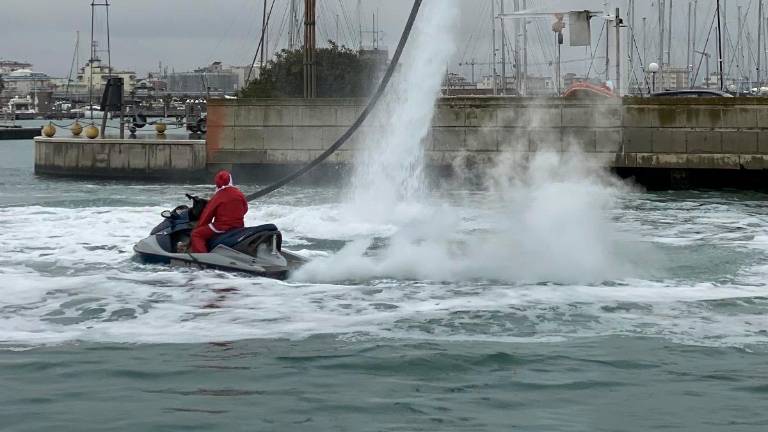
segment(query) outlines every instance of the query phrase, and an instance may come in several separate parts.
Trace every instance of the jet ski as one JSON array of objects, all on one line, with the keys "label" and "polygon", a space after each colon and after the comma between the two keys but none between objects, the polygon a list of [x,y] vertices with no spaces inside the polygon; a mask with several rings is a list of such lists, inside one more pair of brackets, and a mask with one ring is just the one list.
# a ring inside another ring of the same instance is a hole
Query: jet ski
[{"label": "jet ski", "polygon": [[208,242],[209,253],[201,254],[188,252],[192,230],[207,204],[207,200],[187,194],[187,198],[192,201],[192,206],[181,205],[172,210],[165,210],[161,214],[164,220],[151,231],[150,236],[138,242],[134,247],[134,251],[142,261],[149,263],[162,263],[174,266],[242,272],[264,277],[282,280],[286,279],[291,271],[295,270],[307,261],[300,256],[282,249],[282,235],[276,226],[271,224],[232,230],[215,237]]}]

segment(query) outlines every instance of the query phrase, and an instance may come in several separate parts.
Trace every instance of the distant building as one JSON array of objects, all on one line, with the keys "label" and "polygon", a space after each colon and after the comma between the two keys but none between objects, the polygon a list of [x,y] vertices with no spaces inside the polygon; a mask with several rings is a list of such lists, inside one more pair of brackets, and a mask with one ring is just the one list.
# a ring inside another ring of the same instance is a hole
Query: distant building
[{"label": "distant building", "polygon": [[469,82],[466,78],[461,75],[455,73],[449,72],[443,79],[442,87],[445,89],[454,88],[477,88],[477,85]]},{"label": "distant building", "polygon": [[12,72],[23,69],[30,70],[33,68],[33,65],[29,63],[7,60],[0,60],[0,75],[9,74]]},{"label": "distant building", "polygon": [[51,77],[43,73],[33,71],[29,69],[17,69],[2,76],[3,81],[5,88],[3,93],[6,97],[25,96],[38,92],[53,90],[54,85]]},{"label": "distant building", "polygon": [[203,95],[209,93],[214,93],[233,94],[239,90],[244,83],[244,77],[241,81],[240,74],[224,68],[221,62],[215,62],[208,66],[189,72],[171,73],[168,77],[168,90],[173,93],[180,94],[196,94]]},{"label": "distant building", "polygon": [[444,78],[442,83],[441,94],[444,96],[459,96],[474,95],[478,94],[477,84],[469,82],[464,76],[456,73],[448,72]]},{"label": "distant building", "polygon": [[[492,90],[494,87],[494,79],[492,75],[488,75],[486,76],[482,76],[480,81],[476,85],[477,89],[484,90]],[[495,78],[496,84],[497,89],[501,87],[501,76],[497,74]]]},{"label": "distant building", "polygon": [[100,59],[97,58],[92,61],[87,62],[79,71],[76,79],[69,82],[65,79],[58,82],[57,91],[60,93],[66,91],[71,94],[78,94],[82,95],[91,93],[95,96],[95,100],[99,100],[109,77],[118,77],[123,78],[124,92],[126,95],[134,91],[137,81],[137,76],[135,72],[131,71],[120,71],[103,64]]},{"label": "distant building", "polygon": [[555,86],[552,77],[542,76],[531,76],[529,75],[526,81],[525,96],[551,96],[555,94]]},{"label": "distant building", "polygon": [[[690,73],[689,69],[684,67],[680,68],[668,67],[667,65],[664,70],[655,74],[655,78],[656,82],[655,87],[656,91],[688,89],[690,85],[689,81]],[[650,72],[646,71],[646,77],[651,86],[653,82],[653,76]]]},{"label": "distant building", "polygon": [[246,86],[248,78],[250,72],[250,80],[258,79],[259,73],[259,68],[255,67],[251,70],[251,66],[249,65],[247,66],[231,66],[225,69],[225,70],[237,76],[237,86],[238,90]]},{"label": "distant building", "polygon": [[[491,75],[483,76],[478,83],[471,83],[462,76],[454,73],[449,73],[444,80],[443,85],[443,94],[447,96],[462,96],[467,95],[486,96],[493,95],[493,88],[494,83]],[[529,75],[525,84],[525,96],[552,96],[555,92],[552,77],[536,76]],[[497,74],[496,79],[496,90],[498,95],[502,95],[513,96],[518,94],[518,87],[514,76],[507,77],[506,84],[506,91],[503,91],[501,76]]]},{"label": "distant building", "polygon": [[[751,88],[752,83],[748,83],[738,79],[728,76],[724,76],[725,84],[725,88],[728,89],[734,85],[736,90],[741,89]],[[720,89],[720,76],[719,72],[712,72],[708,78],[703,81],[703,86],[713,89]]]}]

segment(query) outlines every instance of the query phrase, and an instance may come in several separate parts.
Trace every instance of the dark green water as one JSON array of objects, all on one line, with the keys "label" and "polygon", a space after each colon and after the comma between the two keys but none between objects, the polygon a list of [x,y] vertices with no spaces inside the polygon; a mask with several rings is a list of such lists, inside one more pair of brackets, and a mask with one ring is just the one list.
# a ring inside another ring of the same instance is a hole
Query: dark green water
[{"label": "dark green water", "polygon": [[159,211],[177,204],[186,190],[205,194],[209,186],[77,181],[34,177],[30,142],[0,142],[0,281],[0,429],[4,431],[253,431],[415,431],[649,431],[768,431],[768,264],[768,213],[765,195],[729,192],[683,192],[652,194],[580,184],[532,181],[504,192],[514,206],[507,208],[496,197],[477,192],[436,192],[422,207],[397,209],[393,223],[350,207],[343,191],[310,187],[293,187],[251,207],[248,223],[274,221],[285,231],[286,247],[316,258],[307,270],[286,283],[215,272],[176,271],[133,261],[131,248],[156,222]]},{"label": "dark green water", "polygon": [[300,341],[256,340],[220,344],[152,345],[75,344],[2,355],[4,430],[30,431],[55,429],[184,431],[189,430],[343,430],[354,431],[449,430],[604,431],[633,430],[759,431],[768,425],[765,350],[750,352],[741,349],[689,347],[645,338],[608,337],[553,344],[534,344],[375,340],[344,342],[333,336],[315,336]]}]

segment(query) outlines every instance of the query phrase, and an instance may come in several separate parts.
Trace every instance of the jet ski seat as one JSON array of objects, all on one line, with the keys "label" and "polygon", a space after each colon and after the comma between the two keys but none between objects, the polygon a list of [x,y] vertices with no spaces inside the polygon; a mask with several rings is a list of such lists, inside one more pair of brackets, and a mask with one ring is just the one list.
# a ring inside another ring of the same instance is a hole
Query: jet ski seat
[{"label": "jet ski seat", "polygon": [[271,224],[232,230],[212,238],[208,243],[209,252],[221,245],[232,248],[243,241],[258,234],[267,234],[274,233],[279,235],[280,233],[277,227]]}]

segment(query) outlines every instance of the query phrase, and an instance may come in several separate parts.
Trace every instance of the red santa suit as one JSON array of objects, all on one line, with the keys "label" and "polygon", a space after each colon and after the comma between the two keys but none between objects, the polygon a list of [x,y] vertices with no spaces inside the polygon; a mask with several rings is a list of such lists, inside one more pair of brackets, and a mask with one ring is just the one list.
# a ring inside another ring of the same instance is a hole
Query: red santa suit
[{"label": "red santa suit", "polygon": [[207,243],[213,236],[235,229],[244,228],[244,217],[248,210],[248,204],[242,192],[233,185],[232,177],[228,171],[221,171],[215,176],[216,192],[206,206],[196,226],[191,235],[191,253],[208,253]]}]

